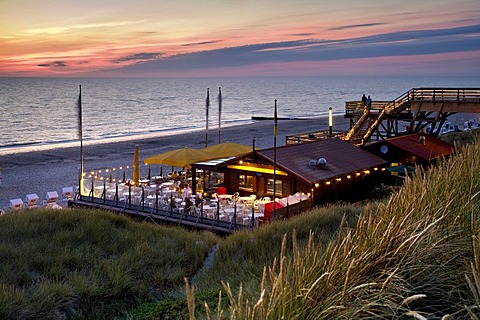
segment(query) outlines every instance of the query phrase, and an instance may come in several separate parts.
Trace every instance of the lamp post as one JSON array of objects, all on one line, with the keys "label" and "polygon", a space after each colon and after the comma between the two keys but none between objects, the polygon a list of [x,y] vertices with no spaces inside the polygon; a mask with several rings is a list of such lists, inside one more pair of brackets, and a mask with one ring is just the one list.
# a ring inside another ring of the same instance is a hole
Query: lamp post
[{"label": "lamp post", "polygon": [[333,133],[333,126],[332,111],[332,107],[329,107],[328,117],[329,131],[329,137],[332,137]]}]

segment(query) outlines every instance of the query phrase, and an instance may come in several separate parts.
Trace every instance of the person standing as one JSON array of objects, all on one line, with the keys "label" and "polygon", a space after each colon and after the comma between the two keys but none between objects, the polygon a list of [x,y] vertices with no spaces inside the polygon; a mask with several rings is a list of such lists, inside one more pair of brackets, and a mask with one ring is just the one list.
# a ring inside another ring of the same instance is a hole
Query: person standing
[{"label": "person standing", "polygon": [[361,99],[364,109],[367,105],[367,98],[365,94],[364,93]]},{"label": "person standing", "polygon": [[367,102],[367,106],[368,110],[371,110],[372,102],[371,96],[369,95],[368,94]]}]

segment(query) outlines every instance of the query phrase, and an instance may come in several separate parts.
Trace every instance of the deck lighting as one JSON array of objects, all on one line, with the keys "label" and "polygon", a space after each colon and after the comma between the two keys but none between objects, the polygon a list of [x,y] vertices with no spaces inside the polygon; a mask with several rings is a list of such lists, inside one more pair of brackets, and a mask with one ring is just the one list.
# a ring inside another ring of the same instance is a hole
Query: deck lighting
[{"label": "deck lighting", "polygon": [[370,174],[370,170],[365,170],[364,173],[366,174]]},{"label": "deck lighting", "polygon": [[332,183],[330,181],[326,181],[325,183],[326,185],[330,185]]},{"label": "deck lighting", "polygon": [[360,172],[358,172],[357,171],[356,176],[360,176]]},{"label": "deck lighting", "polygon": [[337,180],[335,181],[340,182],[342,179],[340,177],[335,179]]},{"label": "deck lighting", "polygon": [[374,171],[378,171],[378,168],[376,167],[375,166]]},{"label": "deck lighting", "polygon": [[317,188],[321,185],[318,183],[319,182],[315,183],[315,187]]},{"label": "deck lighting", "polygon": [[310,197],[311,195],[311,193],[307,193],[307,196]]},{"label": "deck lighting", "polygon": [[123,169],[122,165],[120,168],[119,166],[119,170],[122,170]]},{"label": "deck lighting", "polygon": [[385,171],[387,169],[385,168],[381,168],[381,171]]},{"label": "deck lighting", "polygon": [[351,175],[347,175],[347,179],[351,179]]},{"label": "deck lighting", "polygon": [[239,164],[243,164],[243,160],[241,160],[240,159]]}]

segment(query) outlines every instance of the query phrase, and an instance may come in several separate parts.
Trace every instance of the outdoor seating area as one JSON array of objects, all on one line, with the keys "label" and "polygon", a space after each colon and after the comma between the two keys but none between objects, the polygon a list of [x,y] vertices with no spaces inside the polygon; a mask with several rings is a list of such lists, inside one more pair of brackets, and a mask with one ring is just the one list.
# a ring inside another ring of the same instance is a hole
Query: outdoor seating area
[{"label": "outdoor seating area", "polygon": [[[255,194],[240,196],[238,192],[233,194],[201,193],[193,194],[187,176],[183,176],[184,171],[175,179],[168,176],[162,177],[156,176],[151,178],[148,183],[143,183],[139,186],[132,186],[128,182],[112,183],[99,180],[85,179],[83,184],[82,199],[91,201],[98,200],[112,207],[135,209],[143,212],[170,213],[199,217],[203,219],[217,220],[231,224],[247,227],[257,227],[263,220],[271,218],[271,211],[266,210],[266,204],[273,202],[270,197],[257,198]],[[307,194],[298,193],[289,197],[275,199],[284,207],[309,199]]]}]

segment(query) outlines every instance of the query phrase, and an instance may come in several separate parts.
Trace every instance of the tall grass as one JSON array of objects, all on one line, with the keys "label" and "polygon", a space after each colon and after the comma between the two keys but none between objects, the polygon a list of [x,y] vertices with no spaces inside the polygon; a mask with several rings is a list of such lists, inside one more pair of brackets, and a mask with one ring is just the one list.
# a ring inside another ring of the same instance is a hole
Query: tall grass
[{"label": "tall grass", "polygon": [[83,319],[103,319],[121,315],[141,302],[157,300],[173,289],[181,285],[184,277],[193,275],[201,266],[209,248],[219,240],[209,232],[194,233],[178,228],[159,227],[146,223],[136,223],[125,217],[103,212],[79,209],[63,210],[32,209],[19,212],[8,213],[0,217],[0,314],[0,319]]},{"label": "tall grass", "polygon": [[[242,282],[244,291],[256,291],[261,282],[264,267],[271,264],[280,253],[284,234],[291,234],[291,230],[296,230],[296,241],[303,243],[308,243],[311,228],[319,230],[315,237],[316,242],[326,243],[336,235],[341,226],[355,225],[357,218],[361,211],[361,207],[339,204],[320,208],[283,221],[276,222],[253,231],[237,232],[220,242],[218,246],[218,250],[212,267],[199,276],[195,286],[200,289],[221,288],[221,283],[227,279],[232,287],[237,288]],[[292,241],[291,237],[287,237],[288,244]]]},{"label": "tall grass", "polygon": [[354,229],[342,229],[343,233],[327,244],[319,240],[313,230],[306,245],[298,240],[294,231],[290,239],[284,235],[279,256],[264,272],[256,291],[235,291],[229,283],[223,284],[229,306],[222,315],[228,314],[231,319],[347,319],[449,318],[479,317],[480,265],[479,225],[480,203],[480,144],[462,148],[460,155],[424,172],[419,172],[386,202],[366,207]]}]

